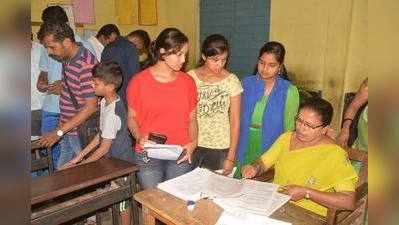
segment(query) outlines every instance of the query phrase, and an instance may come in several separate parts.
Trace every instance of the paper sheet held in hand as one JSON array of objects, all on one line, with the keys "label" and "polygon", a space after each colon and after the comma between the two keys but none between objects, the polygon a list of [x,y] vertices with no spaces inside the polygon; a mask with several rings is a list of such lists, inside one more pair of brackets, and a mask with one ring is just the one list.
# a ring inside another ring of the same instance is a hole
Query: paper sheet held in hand
[{"label": "paper sheet held in hand", "polygon": [[153,158],[165,160],[177,160],[181,154],[183,150],[182,146],[177,145],[159,144],[154,144],[146,143],[144,146],[144,150],[147,151],[147,156],[151,158]]}]

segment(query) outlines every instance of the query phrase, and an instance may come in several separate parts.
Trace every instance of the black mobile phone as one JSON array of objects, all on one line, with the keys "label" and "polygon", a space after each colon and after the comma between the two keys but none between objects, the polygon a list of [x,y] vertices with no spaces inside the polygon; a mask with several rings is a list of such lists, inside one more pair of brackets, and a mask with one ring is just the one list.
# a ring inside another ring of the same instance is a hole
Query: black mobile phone
[{"label": "black mobile phone", "polygon": [[158,144],[165,144],[167,139],[167,136],[162,134],[156,133],[151,133],[153,132],[149,133],[149,135],[148,140],[152,141]]}]

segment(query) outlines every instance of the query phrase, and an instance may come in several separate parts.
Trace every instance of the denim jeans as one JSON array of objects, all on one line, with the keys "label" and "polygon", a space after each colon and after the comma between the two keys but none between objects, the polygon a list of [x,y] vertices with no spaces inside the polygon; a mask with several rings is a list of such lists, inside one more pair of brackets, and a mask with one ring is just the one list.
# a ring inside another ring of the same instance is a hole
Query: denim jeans
[{"label": "denim jeans", "polygon": [[[46,111],[42,111],[41,128],[41,133],[43,134],[52,131],[58,126],[59,120],[59,113],[48,112]],[[60,146],[59,142],[52,146],[52,155],[53,165],[56,166],[58,162],[59,154],[60,156]]]},{"label": "denim jeans", "polygon": [[184,174],[192,170],[193,166],[186,161],[179,164],[177,164],[175,160],[163,160],[152,158],[147,158],[150,160],[146,163],[145,157],[145,153],[141,152],[135,152],[135,163],[140,166],[140,170],[137,174],[139,182],[141,189],[147,189],[156,187],[158,183],[171,179]]},{"label": "denim jeans", "polygon": [[68,162],[76,156],[82,149],[79,138],[77,135],[65,135],[61,138],[60,143],[60,147],[61,145],[60,151],[60,155],[58,161],[57,168]]}]

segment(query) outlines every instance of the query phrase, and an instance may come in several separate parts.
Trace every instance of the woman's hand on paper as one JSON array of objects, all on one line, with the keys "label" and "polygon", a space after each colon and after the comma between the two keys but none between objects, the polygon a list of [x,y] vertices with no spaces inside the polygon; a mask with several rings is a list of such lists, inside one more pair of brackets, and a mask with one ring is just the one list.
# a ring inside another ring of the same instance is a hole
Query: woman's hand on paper
[{"label": "woman's hand on paper", "polygon": [[192,157],[193,153],[197,146],[198,145],[194,142],[191,142],[183,146],[182,147],[184,152],[181,154],[184,154],[184,156],[176,162],[179,164],[187,160],[188,160],[189,164],[193,163],[192,162]]},{"label": "woman's hand on paper", "polygon": [[301,186],[297,185],[286,185],[281,187],[283,191],[283,193],[291,196],[291,200],[296,201],[297,201],[304,198],[306,194],[306,187]]},{"label": "woman's hand on paper", "polygon": [[258,171],[256,167],[252,165],[247,165],[243,166],[241,170],[242,176],[243,178],[248,179],[255,177]]}]

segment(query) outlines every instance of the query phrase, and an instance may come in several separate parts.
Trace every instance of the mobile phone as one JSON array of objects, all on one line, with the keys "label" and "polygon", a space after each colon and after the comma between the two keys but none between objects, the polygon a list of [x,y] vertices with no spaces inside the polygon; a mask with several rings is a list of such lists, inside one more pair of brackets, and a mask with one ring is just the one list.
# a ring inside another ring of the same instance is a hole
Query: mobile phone
[{"label": "mobile phone", "polygon": [[148,140],[152,141],[158,144],[165,144],[167,139],[167,136],[162,134],[150,132],[149,135]]}]

